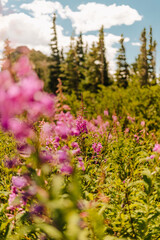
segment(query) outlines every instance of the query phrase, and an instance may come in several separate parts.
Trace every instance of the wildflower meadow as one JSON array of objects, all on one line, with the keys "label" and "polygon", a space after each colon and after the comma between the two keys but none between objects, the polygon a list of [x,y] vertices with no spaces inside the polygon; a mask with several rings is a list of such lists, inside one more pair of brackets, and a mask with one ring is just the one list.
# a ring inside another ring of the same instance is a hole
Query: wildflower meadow
[{"label": "wildflower meadow", "polygon": [[[142,240],[160,240],[160,138],[158,133],[159,109],[155,101],[147,106],[138,100],[139,94],[152,98],[158,96],[158,87],[153,88],[154,95],[149,96],[147,89],[136,90],[131,94],[126,90],[125,97],[121,96],[124,90],[116,94],[118,100],[114,99],[114,89],[112,89],[112,97],[115,101],[104,100],[111,90],[106,93],[102,88],[96,98],[84,91],[83,98],[74,101],[75,95],[64,98],[60,79],[56,96],[43,91],[43,82],[33,70],[27,56],[22,55],[13,65],[6,61],[0,74],[0,174],[1,178],[0,185],[0,240],[86,240],[90,239],[105,240],[129,240],[133,239]],[[147,117],[152,110],[154,114],[154,118]],[[131,104],[127,94],[135,100]]]}]

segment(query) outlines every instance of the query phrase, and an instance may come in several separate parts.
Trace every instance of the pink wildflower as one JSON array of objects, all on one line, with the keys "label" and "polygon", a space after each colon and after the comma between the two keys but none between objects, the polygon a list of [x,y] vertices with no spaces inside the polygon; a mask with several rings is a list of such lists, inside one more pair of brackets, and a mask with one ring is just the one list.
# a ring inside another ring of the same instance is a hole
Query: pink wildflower
[{"label": "pink wildflower", "polygon": [[28,184],[28,183],[27,179],[23,176],[13,176],[12,178],[12,182],[13,186],[15,186],[17,188],[21,189],[27,186]]},{"label": "pink wildflower", "polygon": [[63,163],[61,164],[68,162],[69,162],[69,157],[66,151],[60,150],[59,149],[58,154],[59,163]]},{"label": "pink wildflower", "polygon": [[63,139],[67,139],[67,138],[70,133],[70,129],[68,128],[69,127],[64,124],[62,123],[64,122],[58,122],[56,128],[55,126],[55,131],[57,135]]},{"label": "pink wildflower", "polygon": [[160,144],[155,144],[154,149],[153,147],[153,151],[156,151],[154,152],[160,153]]},{"label": "pink wildflower", "polygon": [[92,147],[95,153],[99,154],[101,151],[102,147],[101,143],[96,143],[92,144]]},{"label": "pink wildflower", "polygon": [[85,168],[84,163],[82,157],[78,157],[79,165],[80,169],[81,167],[84,172],[85,170]]},{"label": "pink wildflower", "polygon": [[104,115],[106,116],[110,115],[109,114],[108,110],[104,110]]},{"label": "pink wildflower", "polygon": [[78,148],[79,146],[77,142],[72,142],[71,146],[74,148]]},{"label": "pink wildflower", "polygon": [[127,115],[127,119],[131,121],[133,123],[135,120],[135,118],[128,116]]},{"label": "pink wildflower", "polygon": [[27,56],[23,56],[18,60],[19,61],[15,63],[13,67],[13,71],[15,71],[18,77],[23,77],[29,74],[30,74],[30,73],[32,70],[29,60]]},{"label": "pink wildflower", "polygon": [[87,127],[87,123],[81,116],[79,117],[78,118],[76,122],[76,125],[79,132],[82,133],[88,133]]},{"label": "pink wildflower", "polygon": [[4,163],[5,165],[5,167],[10,168],[8,169],[13,168],[17,166],[18,166],[19,162],[19,159],[15,158],[11,158],[13,159],[6,159]]},{"label": "pink wildflower", "polygon": [[141,126],[144,127],[145,125],[145,121],[141,121]]},{"label": "pink wildflower", "polygon": [[61,169],[61,173],[62,172],[66,174],[71,174],[73,172],[73,168],[71,166],[67,165],[63,165]]},{"label": "pink wildflower", "polygon": [[116,115],[112,115],[112,118],[114,122],[117,122],[118,119]]}]

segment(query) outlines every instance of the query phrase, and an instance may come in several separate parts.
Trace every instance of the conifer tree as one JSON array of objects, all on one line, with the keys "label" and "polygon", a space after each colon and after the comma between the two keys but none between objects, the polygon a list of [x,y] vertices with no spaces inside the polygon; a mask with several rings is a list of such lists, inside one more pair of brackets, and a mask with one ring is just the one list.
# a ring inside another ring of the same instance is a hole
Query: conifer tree
[{"label": "conifer tree", "polygon": [[147,53],[147,42],[146,33],[146,29],[144,28],[141,34],[140,41],[141,39],[141,45],[140,52],[138,60],[138,67],[139,77],[140,85],[143,86],[148,84],[148,70]]},{"label": "conifer tree", "polygon": [[120,42],[120,47],[118,51],[117,62],[117,68],[116,73],[117,85],[120,87],[126,88],[128,85],[128,78],[129,74],[128,65],[126,61],[126,56],[124,44],[124,38],[122,33],[121,38],[119,42]]},{"label": "conifer tree", "polygon": [[155,72],[156,61],[155,57],[156,51],[156,41],[153,41],[152,32],[152,27],[150,27],[149,40],[148,58],[148,77],[149,81],[153,83],[154,82],[156,81],[156,70]]},{"label": "conifer tree", "polygon": [[99,31],[99,38],[97,43],[93,43],[91,48],[87,54],[86,55],[86,64],[85,84],[84,86],[88,88],[93,92],[97,92],[98,88],[98,85],[101,84],[105,86],[107,86],[111,83],[110,82],[108,71],[108,64],[106,60],[106,52],[104,40],[104,30],[103,25]]},{"label": "conifer tree", "polygon": [[60,73],[60,56],[58,48],[57,34],[56,29],[56,14],[54,14],[53,19],[53,27],[52,25],[53,34],[52,32],[53,38],[52,36],[50,45],[51,49],[50,66],[50,85],[49,83],[51,91],[55,93],[57,89],[58,80]]},{"label": "conifer tree", "polygon": [[70,45],[69,50],[66,54],[66,56],[65,60],[61,65],[61,73],[60,77],[62,77],[64,89],[65,90],[69,93],[73,90],[77,92],[78,92],[79,86],[79,75],[77,61],[76,52],[76,48],[75,44],[74,37],[71,37]]},{"label": "conifer tree", "polygon": [[101,75],[100,70],[100,66],[101,62],[99,60],[99,53],[98,48],[94,42],[93,41],[92,46],[87,55],[86,59],[86,63],[85,78],[84,88],[86,88],[90,89],[91,92],[97,92],[98,88],[98,85],[101,83],[100,80]]},{"label": "conifer tree", "polygon": [[102,26],[99,31],[99,38],[98,45],[99,55],[99,59],[98,59],[100,62],[100,83],[106,86],[110,85],[109,84],[108,66],[106,59],[106,50],[104,40],[104,27]]},{"label": "conifer tree", "polygon": [[79,79],[80,84],[83,81],[84,77],[84,71],[85,57],[83,45],[82,33],[81,32],[77,40],[76,45],[76,59],[78,71]]}]

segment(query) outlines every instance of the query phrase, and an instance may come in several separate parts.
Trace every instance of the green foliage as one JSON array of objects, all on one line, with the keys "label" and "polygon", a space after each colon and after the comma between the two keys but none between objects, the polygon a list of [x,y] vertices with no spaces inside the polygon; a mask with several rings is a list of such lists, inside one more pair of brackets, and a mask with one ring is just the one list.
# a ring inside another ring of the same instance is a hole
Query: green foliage
[{"label": "green foliage", "polygon": [[81,74],[79,66],[80,62],[80,58],[78,56],[75,45],[74,38],[72,37],[70,42],[70,46],[69,50],[66,55],[67,55],[65,60],[61,65],[61,70],[62,74],[59,76],[62,77],[62,81],[64,88],[65,91],[69,93],[71,93],[73,89],[77,94],[80,86],[81,77],[80,79],[81,75]]},{"label": "green foliage", "polygon": [[[147,88],[141,88],[134,84],[130,83],[130,86],[126,89],[120,89],[114,85],[109,87],[100,86],[101,88],[98,93],[95,94],[88,91],[83,91],[83,104],[85,108],[85,116],[90,119],[99,115],[103,115],[104,110],[108,109],[110,115],[110,119],[112,118],[112,114],[116,113],[116,115],[120,116],[125,128],[125,122],[129,120],[127,120],[127,116],[136,116],[136,121],[141,122],[142,120],[146,121],[146,125],[149,130],[159,130],[160,122],[160,115],[159,106],[160,96],[159,94],[160,88],[158,85],[154,86],[151,86]],[[77,100],[74,92],[71,96],[67,96],[67,100],[65,103],[69,105],[71,109],[74,114],[76,113],[76,109],[80,111],[81,105],[81,100]],[[137,80],[139,79],[134,79]]]},{"label": "green foliage", "polygon": [[124,44],[123,45],[124,40],[123,35],[121,35],[120,44],[121,45],[119,51],[118,49],[117,64],[117,68],[116,73],[117,85],[120,87],[124,87],[125,89],[128,85],[128,80],[129,74],[128,65],[126,61],[125,51]]},{"label": "green foliage", "polygon": [[148,84],[148,71],[147,54],[147,41],[146,34],[146,30],[145,27],[141,34],[140,41],[141,39],[141,43],[140,54],[138,60],[138,68],[140,81],[140,85],[143,86]]},{"label": "green foliage", "polygon": [[60,56],[58,46],[57,36],[56,27],[56,14],[54,14],[53,19],[53,24],[52,29],[53,31],[50,45],[51,49],[51,53],[49,69],[50,71],[50,80],[49,84],[50,90],[54,93],[56,93],[57,88],[58,80],[60,73]]},{"label": "green foliage", "polygon": [[152,27],[150,27],[149,40],[148,58],[148,74],[149,82],[150,80],[151,84],[155,84],[156,82],[156,71],[155,67],[156,63],[156,45],[157,45],[156,41],[153,41],[152,32]]}]

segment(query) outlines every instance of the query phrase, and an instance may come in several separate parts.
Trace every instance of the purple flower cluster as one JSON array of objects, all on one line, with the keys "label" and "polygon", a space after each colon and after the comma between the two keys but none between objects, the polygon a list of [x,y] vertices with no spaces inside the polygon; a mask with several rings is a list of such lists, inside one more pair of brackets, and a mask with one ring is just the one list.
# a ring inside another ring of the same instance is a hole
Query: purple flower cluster
[{"label": "purple flower cluster", "polygon": [[100,143],[94,143],[93,142],[92,147],[95,153],[99,154],[100,153],[102,148],[102,144]]},{"label": "purple flower cluster", "polygon": [[156,151],[154,152],[160,153],[160,144],[155,144],[154,149],[153,147],[153,151]]},{"label": "purple flower cluster", "polygon": [[[54,111],[54,101],[53,97],[46,93],[42,92],[43,85],[43,81],[39,80],[36,74],[32,69],[28,59],[26,56],[22,56],[17,63],[15,63],[10,71],[7,69],[3,70],[0,74],[0,121],[3,129],[7,131],[11,131],[17,139],[22,139],[28,137],[30,137],[33,133],[31,126],[31,124],[28,124],[27,121],[18,120],[17,116],[27,112],[27,117],[29,122],[31,123],[36,120],[37,120],[40,115],[45,115],[49,116],[53,115]],[[15,81],[11,72],[15,75],[18,80],[19,81]]]},{"label": "purple flower cluster", "polygon": [[79,116],[76,122],[77,130],[81,133],[88,133],[87,126],[87,121],[83,119],[84,118],[80,116],[80,118]]}]

